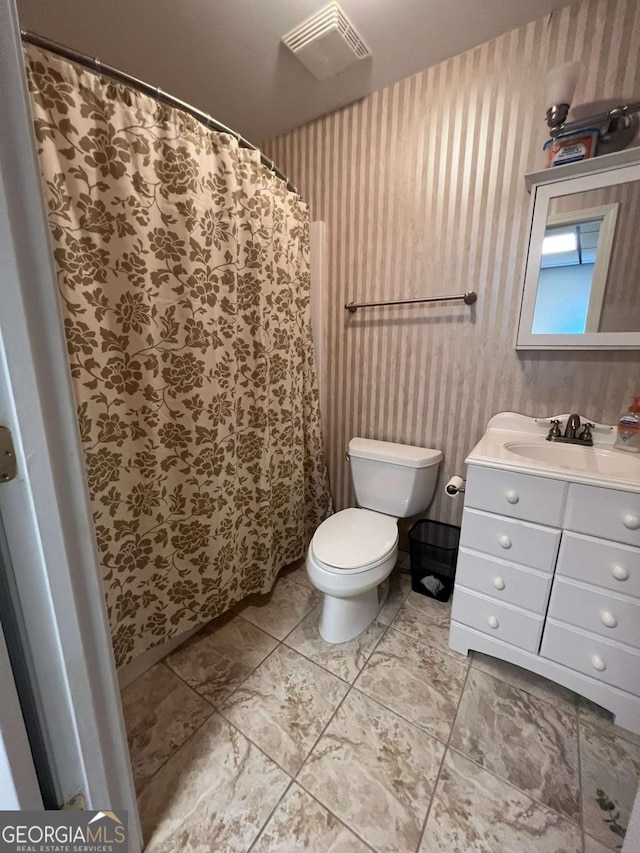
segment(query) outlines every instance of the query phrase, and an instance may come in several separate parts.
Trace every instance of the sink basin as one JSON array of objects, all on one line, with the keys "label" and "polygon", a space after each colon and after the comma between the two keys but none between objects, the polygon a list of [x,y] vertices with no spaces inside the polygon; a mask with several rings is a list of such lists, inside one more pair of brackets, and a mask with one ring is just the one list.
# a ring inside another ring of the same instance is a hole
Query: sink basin
[{"label": "sink basin", "polygon": [[597,447],[584,447],[568,444],[556,444],[543,440],[539,441],[508,442],[503,445],[510,454],[553,467],[586,474],[600,475],[605,477],[640,480],[640,455]]}]

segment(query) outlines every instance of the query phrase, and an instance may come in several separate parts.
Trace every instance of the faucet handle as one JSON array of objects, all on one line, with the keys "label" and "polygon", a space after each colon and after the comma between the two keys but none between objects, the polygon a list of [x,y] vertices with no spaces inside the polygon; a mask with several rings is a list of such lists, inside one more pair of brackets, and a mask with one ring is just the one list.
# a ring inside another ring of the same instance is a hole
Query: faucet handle
[{"label": "faucet handle", "polygon": [[561,423],[559,419],[553,419],[549,422],[551,423],[551,428],[548,434],[548,438],[556,437],[561,435],[560,428]]},{"label": "faucet handle", "polygon": [[593,442],[593,437],[591,431],[595,426],[595,424],[587,422],[584,424],[584,428],[579,437],[580,441]]}]

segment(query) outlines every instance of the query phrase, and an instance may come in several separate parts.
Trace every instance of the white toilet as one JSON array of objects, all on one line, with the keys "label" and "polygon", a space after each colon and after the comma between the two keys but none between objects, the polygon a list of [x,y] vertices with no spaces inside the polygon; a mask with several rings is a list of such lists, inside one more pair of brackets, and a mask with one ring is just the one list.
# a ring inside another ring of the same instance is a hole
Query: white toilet
[{"label": "white toilet", "polygon": [[413,516],[425,510],[432,499],[442,453],[437,450],[353,437],[349,444],[349,457],[358,508],[345,509],[328,518],[316,530],[307,552],[306,569],[311,582],[324,596],[319,628],[322,638],[328,643],[343,643],[359,635],[374,619],[384,603],[388,589],[387,579],[396,562],[398,547],[397,518]]}]

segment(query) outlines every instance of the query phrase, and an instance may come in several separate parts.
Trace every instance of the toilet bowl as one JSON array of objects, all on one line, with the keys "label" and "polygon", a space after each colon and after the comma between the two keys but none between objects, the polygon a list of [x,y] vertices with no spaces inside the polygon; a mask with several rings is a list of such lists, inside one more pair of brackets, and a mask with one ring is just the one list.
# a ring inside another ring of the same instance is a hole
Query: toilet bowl
[{"label": "toilet bowl", "polygon": [[324,596],[319,628],[321,636],[329,643],[342,643],[357,636],[373,621],[383,604],[388,586],[381,588],[396,563],[398,548],[397,519],[366,509],[350,508],[331,516],[316,531],[307,554],[306,569],[311,582]]},{"label": "toilet bowl", "polygon": [[398,545],[397,519],[417,514],[427,508],[432,498],[439,464],[442,458],[440,451],[354,437],[349,443],[349,457],[358,507],[345,509],[326,519],[315,532],[307,552],[306,569],[311,583],[324,595],[319,626],[320,635],[328,643],[343,643],[358,636],[374,620],[384,603],[388,589],[387,579],[397,561]]}]

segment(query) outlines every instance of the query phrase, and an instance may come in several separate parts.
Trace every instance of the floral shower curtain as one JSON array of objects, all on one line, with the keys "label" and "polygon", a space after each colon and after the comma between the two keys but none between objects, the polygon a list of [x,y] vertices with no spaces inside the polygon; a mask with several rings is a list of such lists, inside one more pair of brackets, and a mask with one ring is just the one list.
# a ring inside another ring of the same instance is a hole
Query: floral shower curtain
[{"label": "floral shower curtain", "polygon": [[30,45],[24,51],[92,507],[117,665],[121,666],[154,645],[218,615],[249,593],[270,591],[280,567],[302,556],[311,533],[329,510],[330,500],[322,445],[310,323],[308,209],[261,163],[257,152],[239,148],[234,138],[208,130],[191,116]]}]

